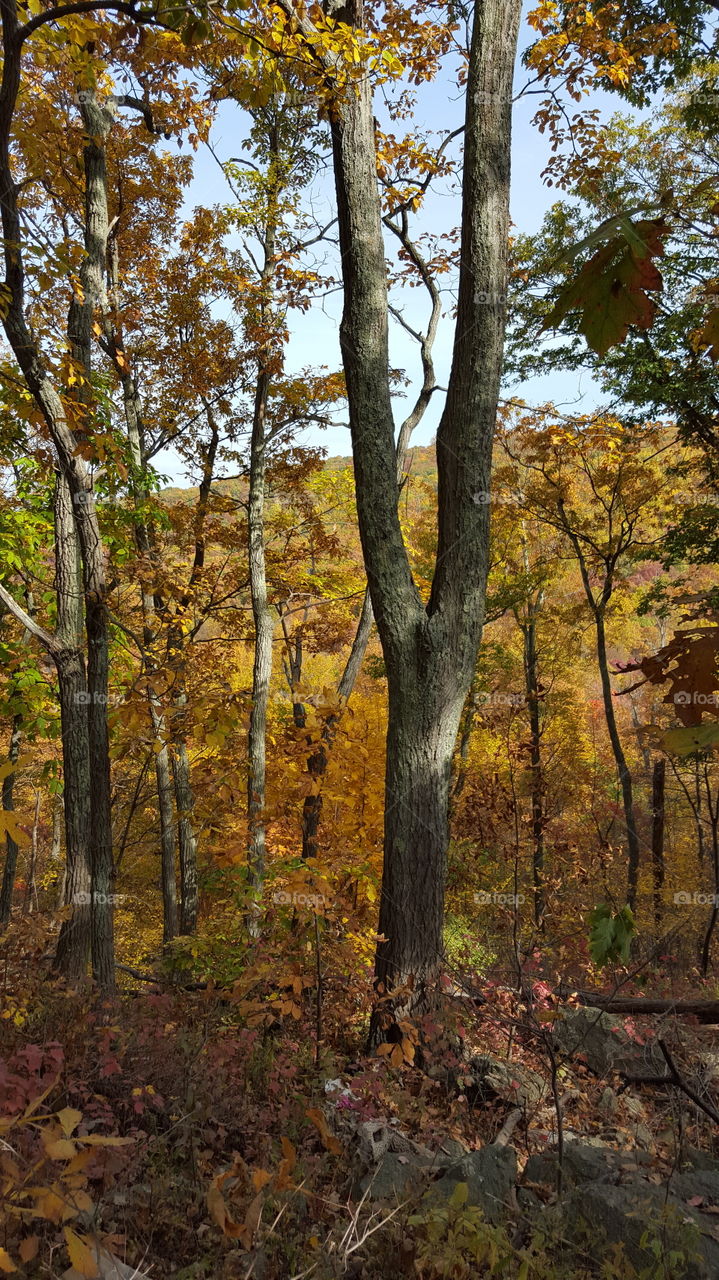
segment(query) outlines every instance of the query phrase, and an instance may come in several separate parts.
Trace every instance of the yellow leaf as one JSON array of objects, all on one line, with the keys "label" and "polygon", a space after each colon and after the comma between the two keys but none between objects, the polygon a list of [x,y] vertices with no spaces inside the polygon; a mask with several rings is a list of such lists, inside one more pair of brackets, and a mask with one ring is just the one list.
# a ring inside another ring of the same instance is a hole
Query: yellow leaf
[{"label": "yellow leaf", "polygon": [[57,1113],[57,1118],[66,1137],[70,1136],[78,1125],[82,1118],[82,1112],[72,1108],[66,1107]]},{"label": "yellow leaf", "polygon": [[10,1256],[4,1248],[0,1247],[0,1271],[7,1274],[18,1271]]},{"label": "yellow leaf", "polygon": [[68,1139],[48,1140],[44,1138],[43,1143],[46,1152],[49,1158],[53,1160],[71,1160],[78,1153],[74,1143]]},{"label": "yellow leaf", "polygon": [[64,1233],[72,1266],[80,1275],[88,1280],[96,1280],[100,1275],[98,1264],[92,1252],[88,1247],[86,1242],[71,1229],[66,1227]]}]

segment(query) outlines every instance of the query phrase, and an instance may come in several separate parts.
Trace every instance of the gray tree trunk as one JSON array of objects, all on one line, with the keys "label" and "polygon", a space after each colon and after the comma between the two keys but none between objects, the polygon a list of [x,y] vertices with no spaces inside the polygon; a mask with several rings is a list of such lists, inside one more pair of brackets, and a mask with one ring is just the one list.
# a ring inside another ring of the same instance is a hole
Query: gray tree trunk
[{"label": "gray tree trunk", "polygon": [[[373,111],[368,77],[336,106],[332,127],[344,293],[341,341],[348,395],[360,532],[372,603],[385,658],[389,688],[384,861],[376,973],[379,990],[413,985],[410,1005],[422,1004],[435,984],[443,956],[443,918],[451,759],[462,709],[472,677],[482,626],[488,557],[488,505],[475,497],[488,489],[505,326],[512,79],[520,6],[517,0],[476,0],[466,95],[461,258],[456,331],[447,397],[437,436],[438,492],[438,550],[430,600],[425,609],[413,580],[398,518],[394,429],[389,379],[387,280],[376,167]],[[361,27],[362,5],[353,2],[339,15]]]}]

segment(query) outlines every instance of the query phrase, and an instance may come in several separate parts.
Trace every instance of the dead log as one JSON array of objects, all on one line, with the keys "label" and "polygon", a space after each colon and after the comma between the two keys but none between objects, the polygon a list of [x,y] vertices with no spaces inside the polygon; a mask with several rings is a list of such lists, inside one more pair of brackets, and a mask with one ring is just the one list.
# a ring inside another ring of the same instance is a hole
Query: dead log
[{"label": "dead log", "polygon": [[[663,1015],[692,1016],[697,1018],[699,1022],[706,1024],[719,1023],[719,1000],[663,999],[648,997],[634,997],[583,990],[574,993],[582,1005],[593,1007],[615,1014],[626,1015]],[[562,992],[565,997],[569,992]]]}]

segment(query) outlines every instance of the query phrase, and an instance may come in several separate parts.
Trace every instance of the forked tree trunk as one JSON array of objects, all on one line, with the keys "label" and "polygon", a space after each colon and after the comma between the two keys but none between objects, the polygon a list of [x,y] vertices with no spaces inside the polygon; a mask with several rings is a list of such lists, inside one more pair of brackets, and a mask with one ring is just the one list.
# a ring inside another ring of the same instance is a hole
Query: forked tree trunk
[{"label": "forked tree trunk", "polygon": [[[443,918],[451,759],[463,705],[472,677],[482,627],[488,558],[488,510],[477,494],[488,490],[505,325],[512,78],[520,9],[519,0],[476,0],[466,93],[460,271],[454,348],[446,401],[437,436],[438,494],[438,550],[429,603],[425,607],[413,580],[398,515],[394,427],[389,379],[387,278],[377,179],[372,99],[368,77],[337,103],[331,120],[344,288],[344,308],[340,334],[348,396],[360,534],[374,612],[384,654],[389,689],[384,864],[376,976],[379,987],[398,988],[412,981],[413,995],[395,1000],[394,1017],[403,1008],[421,1007],[431,998],[443,957]],[[362,27],[362,5],[354,0],[337,17]],[[384,1033],[379,1019],[374,1019],[371,1041]],[[297,28],[305,32],[309,21],[300,14]]]}]

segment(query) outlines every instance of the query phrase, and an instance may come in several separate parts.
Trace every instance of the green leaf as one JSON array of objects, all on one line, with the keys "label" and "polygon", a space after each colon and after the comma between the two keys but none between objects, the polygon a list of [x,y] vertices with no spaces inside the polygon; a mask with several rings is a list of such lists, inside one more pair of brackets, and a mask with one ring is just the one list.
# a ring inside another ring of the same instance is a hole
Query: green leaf
[{"label": "green leaf", "polygon": [[603,356],[610,348],[624,341],[631,326],[643,329],[651,328],[658,304],[649,294],[662,288],[662,277],[653,260],[663,254],[663,241],[667,233],[667,225],[662,218],[634,223],[627,219],[620,220],[621,235],[614,237],[586,262],[577,276],[559,294],[552,310],[544,321],[543,328],[557,327],[570,311],[580,311],[579,327],[593,351]]}]

